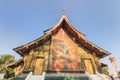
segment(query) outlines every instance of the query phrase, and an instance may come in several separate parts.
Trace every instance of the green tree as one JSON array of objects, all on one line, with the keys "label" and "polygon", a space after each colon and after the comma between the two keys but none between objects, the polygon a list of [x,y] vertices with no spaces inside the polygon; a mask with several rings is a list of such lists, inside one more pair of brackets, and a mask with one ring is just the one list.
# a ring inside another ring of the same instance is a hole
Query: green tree
[{"label": "green tree", "polygon": [[1,55],[0,58],[0,73],[6,73],[8,69],[7,68],[7,64],[15,61],[15,57],[13,55],[7,54],[3,54],[5,55]]},{"label": "green tree", "polygon": [[15,76],[15,73],[13,69],[11,68],[7,68],[4,78],[8,78],[7,79]]}]

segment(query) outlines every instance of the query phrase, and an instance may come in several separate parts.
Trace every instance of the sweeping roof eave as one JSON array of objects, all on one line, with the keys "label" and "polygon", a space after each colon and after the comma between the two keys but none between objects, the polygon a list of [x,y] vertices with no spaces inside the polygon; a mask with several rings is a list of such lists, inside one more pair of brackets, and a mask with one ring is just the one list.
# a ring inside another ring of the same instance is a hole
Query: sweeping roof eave
[{"label": "sweeping roof eave", "polygon": [[79,40],[77,37],[77,40],[82,46],[91,51],[91,52],[97,54],[95,55],[101,58],[105,57],[111,54],[111,53],[103,49],[91,42],[85,38],[80,37]]},{"label": "sweeping roof eave", "polygon": [[24,54],[22,53],[27,52],[27,50],[34,49],[32,48],[39,46],[37,45],[41,44],[49,38],[51,37],[51,34],[44,34],[42,37],[38,38],[37,39],[30,42],[26,44],[13,49],[14,51],[18,53],[22,56],[24,56]]},{"label": "sweeping roof eave", "polygon": [[[100,56],[102,58],[107,56],[111,54],[111,53],[98,46],[91,42],[92,41],[87,40],[90,44],[99,50],[99,53],[100,53],[104,54]],[[98,54],[98,55],[99,55],[100,54]]]}]

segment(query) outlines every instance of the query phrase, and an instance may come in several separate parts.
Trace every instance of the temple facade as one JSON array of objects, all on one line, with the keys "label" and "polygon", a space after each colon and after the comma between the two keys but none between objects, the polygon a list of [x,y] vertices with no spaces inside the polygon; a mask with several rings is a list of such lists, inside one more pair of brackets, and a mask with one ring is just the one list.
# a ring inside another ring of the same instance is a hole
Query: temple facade
[{"label": "temple facade", "polygon": [[[9,67],[13,68],[15,72],[15,75],[19,75],[22,73],[27,73],[32,72],[33,75],[42,75],[44,71],[45,73],[45,80],[52,80],[54,79],[50,79],[50,77],[58,77],[67,75],[75,77],[79,77],[81,75],[78,73],[82,73],[86,72],[89,74],[96,74],[96,72],[101,73],[102,73],[102,70],[101,70],[104,65],[100,60],[100,59],[109,55],[110,53],[107,51],[99,47],[85,38],[85,34],[84,34],[80,32],[70,23],[65,14],[63,14],[60,20],[56,25],[49,29],[45,31],[44,30],[44,35],[37,39],[33,41],[19,47],[13,49],[17,52],[17,53],[23,57],[23,58],[9,65]],[[49,79],[47,79],[48,77],[49,77]],[[58,80],[57,78],[56,80]],[[62,80],[61,78],[60,80]]]}]

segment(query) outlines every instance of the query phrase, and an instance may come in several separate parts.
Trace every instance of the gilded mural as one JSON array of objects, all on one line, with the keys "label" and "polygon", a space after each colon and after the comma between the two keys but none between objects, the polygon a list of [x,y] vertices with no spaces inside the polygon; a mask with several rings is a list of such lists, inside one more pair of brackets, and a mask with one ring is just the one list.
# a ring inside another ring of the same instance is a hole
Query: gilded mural
[{"label": "gilded mural", "polygon": [[72,41],[70,37],[65,33],[63,29],[60,29],[58,33],[53,37],[52,44],[52,62],[53,66],[52,64],[53,70],[60,71],[72,70],[73,71],[79,70],[78,64],[77,57],[76,49],[74,41]]}]

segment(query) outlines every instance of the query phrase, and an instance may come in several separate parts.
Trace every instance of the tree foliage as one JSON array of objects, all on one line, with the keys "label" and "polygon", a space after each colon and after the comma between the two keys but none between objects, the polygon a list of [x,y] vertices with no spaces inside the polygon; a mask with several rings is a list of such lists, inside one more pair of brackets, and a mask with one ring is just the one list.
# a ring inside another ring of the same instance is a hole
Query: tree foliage
[{"label": "tree foliage", "polygon": [[11,68],[7,68],[6,72],[4,77],[7,78],[7,79],[15,76],[15,73],[13,69]]},{"label": "tree foliage", "polygon": [[5,74],[5,78],[9,78],[14,76],[15,74],[12,68],[7,68],[7,64],[8,64],[15,61],[15,57],[13,55],[7,54],[3,54],[5,55],[1,55],[0,58],[0,73],[1,73]]},{"label": "tree foliage", "polygon": [[7,64],[15,61],[15,57],[13,55],[7,54],[3,54],[5,55],[1,55],[0,58],[0,73],[6,73],[7,65],[6,67]]}]

